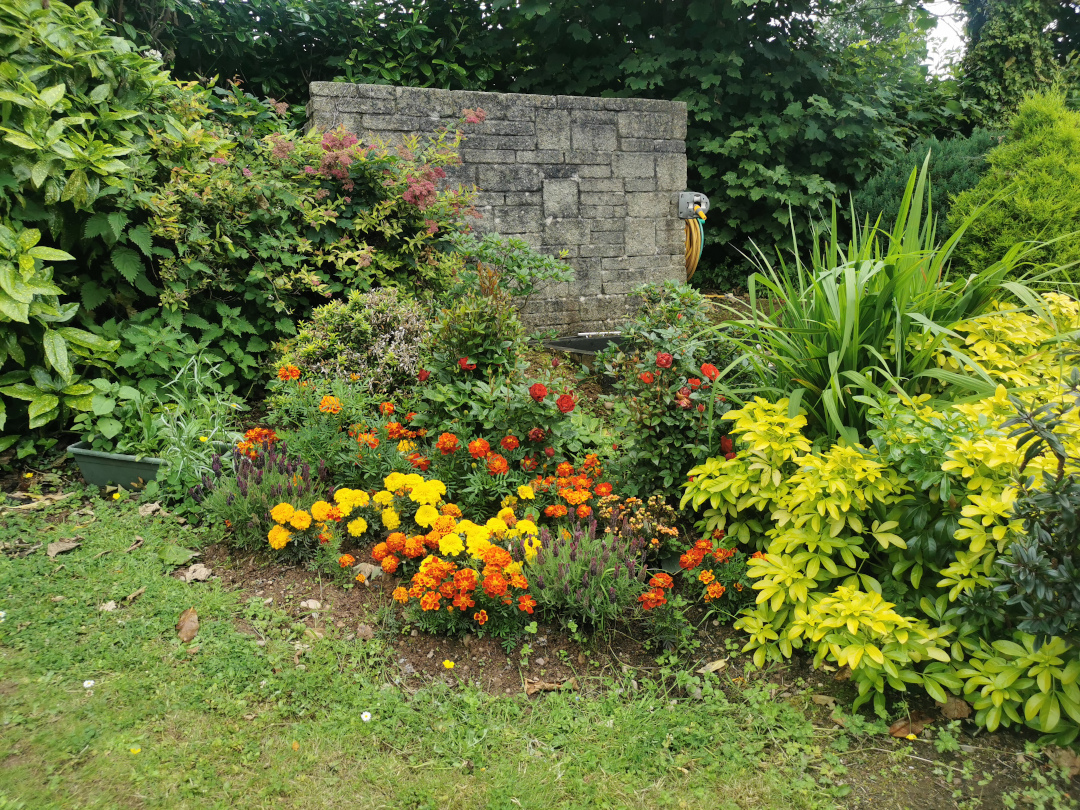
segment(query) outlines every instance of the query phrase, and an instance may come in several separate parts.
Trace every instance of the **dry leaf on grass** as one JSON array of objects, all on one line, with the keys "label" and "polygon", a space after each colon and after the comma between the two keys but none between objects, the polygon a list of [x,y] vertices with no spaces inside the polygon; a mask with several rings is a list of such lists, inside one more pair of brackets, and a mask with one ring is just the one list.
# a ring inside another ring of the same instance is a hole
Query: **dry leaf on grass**
[{"label": "dry leaf on grass", "polygon": [[4,506],[0,505],[0,512],[7,511],[19,511],[30,510],[64,501],[74,496],[75,492],[63,494],[59,493],[40,496],[34,495],[27,495],[34,500],[27,503],[21,504],[17,506]]},{"label": "dry leaf on grass", "polygon": [[919,710],[911,712],[909,716],[896,721],[890,726],[889,731],[890,735],[896,738],[905,738],[910,734],[918,735],[924,730],[925,726],[933,722],[933,718],[929,715]]},{"label": "dry leaf on grass", "polygon": [[134,592],[125,597],[125,601],[130,603],[142,595],[147,590],[145,585]]},{"label": "dry leaf on grass", "polygon": [[78,547],[82,544],[74,540],[62,540],[51,543],[47,546],[47,554],[49,558],[54,558],[58,555],[69,551]]},{"label": "dry leaf on grass", "polygon": [[111,600],[98,606],[99,611],[106,612],[111,612],[117,610],[118,604],[114,601]]},{"label": "dry leaf on grass", "polygon": [[142,546],[144,542],[144,538],[140,536],[136,535],[135,538],[135,543],[134,543],[126,549],[125,553],[129,553],[134,550]]},{"label": "dry leaf on grass", "polygon": [[727,667],[728,659],[719,659],[706,664],[697,671],[698,674],[704,674],[721,671]]},{"label": "dry leaf on grass", "polygon": [[199,622],[198,615],[193,607],[186,610],[182,613],[176,626],[180,640],[185,643],[190,642],[197,634],[199,627]]},{"label": "dry leaf on grass", "polygon": [[563,682],[556,683],[530,679],[525,679],[525,690],[527,695],[530,696],[542,691],[557,691],[563,689],[572,689],[576,690],[578,686],[576,678],[571,678]]},{"label": "dry leaf on grass", "polygon": [[383,571],[381,567],[368,563],[361,562],[353,566],[353,572],[364,577],[362,584],[369,585],[372,580],[383,575]]},{"label": "dry leaf on grass", "polygon": [[949,694],[947,701],[944,703],[937,702],[936,704],[945,718],[952,720],[965,719],[971,715],[971,707],[965,700]]},{"label": "dry leaf on grass", "polygon": [[374,629],[370,625],[361,623],[363,624],[358,625],[356,632],[356,638],[365,641],[372,641],[375,637]]},{"label": "dry leaf on grass", "polygon": [[196,563],[180,573],[180,579],[185,582],[205,581],[209,579],[212,574],[211,569],[201,563]]},{"label": "dry leaf on grass", "polygon": [[841,682],[849,680],[852,674],[851,669],[849,665],[844,665],[834,676],[834,680]]},{"label": "dry leaf on grass", "polygon": [[156,502],[139,505],[138,510],[139,517],[148,517],[161,510],[160,504]]},{"label": "dry leaf on grass", "polygon": [[826,695],[812,695],[811,699],[814,704],[831,709],[835,707],[836,703],[836,699],[834,697]]}]

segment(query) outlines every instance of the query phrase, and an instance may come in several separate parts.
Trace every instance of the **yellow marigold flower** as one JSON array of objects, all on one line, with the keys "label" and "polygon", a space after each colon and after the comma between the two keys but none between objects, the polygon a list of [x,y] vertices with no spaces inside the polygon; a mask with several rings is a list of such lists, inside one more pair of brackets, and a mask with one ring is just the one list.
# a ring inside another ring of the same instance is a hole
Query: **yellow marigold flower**
[{"label": "yellow marigold flower", "polygon": [[404,439],[398,442],[397,447],[398,451],[403,454],[407,454],[416,450],[417,446],[415,442]]},{"label": "yellow marigold flower", "polygon": [[381,490],[376,492],[372,499],[379,507],[388,507],[392,505],[394,501],[394,497],[393,492],[385,490]]},{"label": "yellow marigold flower", "polygon": [[292,526],[298,530],[305,530],[310,527],[312,520],[312,515],[305,511],[301,510],[295,510],[289,521]]},{"label": "yellow marigold flower", "polygon": [[488,520],[485,524],[485,528],[493,535],[497,536],[501,534],[505,534],[509,528],[506,522],[497,517],[495,517]]},{"label": "yellow marigold flower", "polygon": [[411,490],[424,483],[423,477],[416,473],[410,473],[405,476],[404,488],[407,490]]},{"label": "yellow marigold flower", "polygon": [[291,540],[291,534],[281,525],[272,527],[268,535],[269,545],[276,550],[282,549]]},{"label": "yellow marigold flower", "polygon": [[407,603],[409,599],[408,591],[403,586],[398,586],[394,591],[392,595],[393,600],[403,604]]},{"label": "yellow marigold flower", "polygon": [[523,519],[518,521],[515,527],[521,535],[538,535],[538,527],[534,521],[527,519]]},{"label": "yellow marigold flower", "polygon": [[515,574],[520,574],[522,570],[522,563],[519,561],[515,561],[504,567],[504,575],[508,578]]},{"label": "yellow marigold flower", "polygon": [[350,522],[347,526],[349,534],[354,537],[358,537],[362,535],[366,532],[368,525],[365,519],[361,517]]},{"label": "yellow marigold flower", "polygon": [[271,516],[274,521],[280,524],[288,522],[293,515],[295,510],[291,504],[282,502],[275,506],[271,511]]},{"label": "yellow marigold flower", "polygon": [[439,550],[442,555],[447,556],[456,556],[460,554],[465,550],[465,546],[460,535],[455,533],[451,533],[443,536],[439,541]]},{"label": "yellow marigold flower", "polygon": [[535,493],[532,487],[527,485],[518,486],[517,492],[520,499],[527,500],[531,500],[535,498]]},{"label": "yellow marigold flower", "polygon": [[311,515],[316,521],[321,522],[327,521],[334,507],[326,501],[315,501],[311,508]]},{"label": "yellow marigold flower", "polygon": [[419,526],[427,528],[432,526],[439,517],[438,511],[432,505],[424,504],[417,511],[415,515],[414,520]]},{"label": "yellow marigold flower", "polygon": [[466,541],[467,549],[471,557],[477,559],[481,559],[484,553],[491,547],[491,543],[485,538],[477,536],[475,537],[467,537]]},{"label": "yellow marigold flower", "polygon": [[507,527],[512,527],[518,522],[512,508],[503,508],[497,513],[496,517],[506,523]]},{"label": "yellow marigold flower", "polygon": [[391,508],[387,508],[382,512],[381,519],[384,527],[392,532],[400,526],[400,517],[396,511]]},{"label": "yellow marigold flower", "polygon": [[534,561],[539,551],[542,547],[541,541],[535,537],[530,537],[524,541],[523,546],[526,561],[530,563]]},{"label": "yellow marigold flower", "polygon": [[384,486],[387,491],[391,492],[395,492],[403,488],[405,484],[405,475],[399,472],[391,472],[384,480]]},{"label": "yellow marigold flower", "polygon": [[433,480],[422,482],[414,486],[410,494],[410,498],[416,503],[434,505],[438,503],[447,492],[446,484],[438,480],[434,479]]}]

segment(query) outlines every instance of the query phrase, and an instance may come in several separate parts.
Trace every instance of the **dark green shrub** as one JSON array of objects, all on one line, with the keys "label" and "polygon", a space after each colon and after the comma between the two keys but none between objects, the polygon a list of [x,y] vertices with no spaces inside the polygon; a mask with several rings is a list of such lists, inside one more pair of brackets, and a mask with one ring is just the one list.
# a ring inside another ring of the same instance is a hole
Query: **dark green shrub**
[{"label": "dark green shrub", "polygon": [[1076,641],[1080,627],[1080,459],[1070,455],[1059,434],[1068,429],[1072,412],[1080,408],[1080,370],[1073,368],[1071,377],[1066,380],[1062,397],[1036,408],[1027,407],[1015,397],[1009,397],[1019,414],[1002,427],[1017,426],[1010,436],[1018,438],[1018,446],[1025,447],[1027,460],[1048,452],[1058,461],[1055,474],[1044,472],[1040,482],[1036,476],[1023,482],[1013,508],[1014,517],[1023,521],[1023,535],[1014,541],[998,564],[1003,583],[995,589],[1008,595],[1007,603],[1017,615],[1019,629],[1041,638],[1057,636]]},{"label": "dark green shrub", "polygon": [[[954,226],[970,216],[982,205],[987,205],[969,226],[954,255],[955,265],[967,272],[977,272],[999,260],[1017,242],[1056,240],[1034,251],[1028,260],[1051,266],[1064,266],[1080,259],[1080,114],[1067,109],[1061,95],[1032,96],[1023,103],[1013,120],[1009,140],[987,153],[988,171],[976,187],[959,195],[954,202],[948,221]],[[1080,281],[1080,269],[1073,267],[1066,272],[1072,282]]]},{"label": "dark green shrub", "polygon": [[944,240],[953,233],[953,227],[947,222],[952,200],[959,194],[976,186],[986,170],[985,154],[1000,142],[1000,137],[985,129],[977,128],[969,136],[940,139],[936,137],[921,138],[914,142],[906,153],[871,177],[854,194],[852,199],[856,213],[860,219],[868,215],[873,222],[880,213],[882,226],[890,227],[895,222],[910,173],[920,168],[927,154],[930,153],[929,176],[934,193],[933,204],[937,217],[939,239]]},{"label": "dark green shrub", "polygon": [[369,292],[351,291],[346,301],[334,301],[312,311],[310,319],[299,324],[297,335],[278,345],[280,363],[296,365],[307,379],[328,381],[336,378],[353,380],[375,397],[385,399],[398,398],[414,384],[421,366],[421,347],[429,337],[432,327],[431,308],[394,287],[383,287]]}]

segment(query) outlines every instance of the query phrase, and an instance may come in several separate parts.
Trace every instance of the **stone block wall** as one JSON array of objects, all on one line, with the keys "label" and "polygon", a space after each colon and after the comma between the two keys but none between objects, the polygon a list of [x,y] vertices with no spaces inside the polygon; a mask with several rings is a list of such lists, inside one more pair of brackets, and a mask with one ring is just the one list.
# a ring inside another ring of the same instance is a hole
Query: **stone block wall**
[{"label": "stone block wall", "polygon": [[564,333],[616,330],[632,308],[629,292],[646,281],[685,280],[683,222],[677,218],[677,196],[686,187],[686,107],[684,103],[653,100],[510,94],[312,82],[308,123],[323,130],[342,125],[362,136],[394,141],[409,133],[428,132],[457,120],[464,108],[483,108],[485,122],[466,126],[461,165],[451,172],[451,182],[478,186],[476,205],[482,216],[478,228],[522,239],[545,253],[558,254],[564,251],[577,276],[571,284],[551,285],[530,299],[525,319],[535,328],[554,328]]}]

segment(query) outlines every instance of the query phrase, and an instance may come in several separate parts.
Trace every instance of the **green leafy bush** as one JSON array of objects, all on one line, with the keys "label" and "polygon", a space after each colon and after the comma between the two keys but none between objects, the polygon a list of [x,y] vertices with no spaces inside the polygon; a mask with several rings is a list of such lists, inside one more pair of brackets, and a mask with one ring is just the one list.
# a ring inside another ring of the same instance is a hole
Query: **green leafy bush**
[{"label": "green leafy bush", "polygon": [[1075,284],[1080,278],[1080,198],[1080,113],[1068,110],[1061,95],[1047,94],[1026,99],[1012,121],[1008,140],[987,154],[988,169],[976,187],[959,195],[954,201],[949,220],[953,227],[969,219],[965,240],[955,250],[955,263],[965,272],[978,272],[1000,260],[1013,245],[1020,242],[1042,242],[1026,260],[1053,267],[1070,266],[1065,277]]},{"label": "green leafy bush", "polygon": [[421,353],[433,328],[430,306],[412,298],[408,293],[395,287],[384,287],[366,292],[352,290],[345,301],[335,301],[312,310],[310,318],[298,324],[297,335],[278,344],[279,363],[295,365],[309,382],[348,379],[357,382],[375,398],[400,400],[415,383],[422,364]]},{"label": "green leafy bush", "polygon": [[911,145],[902,156],[887,164],[857,189],[852,199],[854,208],[859,217],[868,215],[873,222],[880,214],[882,223],[895,223],[908,178],[913,170],[917,171],[929,153],[929,182],[934,191],[933,205],[935,210],[938,238],[943,240],[952,235],[953,227],[949,222],[952,200],[961,193],[975,187],[987,169],[985,157],[988,151],[999,143],[999,137],[987,129],[975,128],[970,135],[940,139],[935,136],[920,138]]}]

